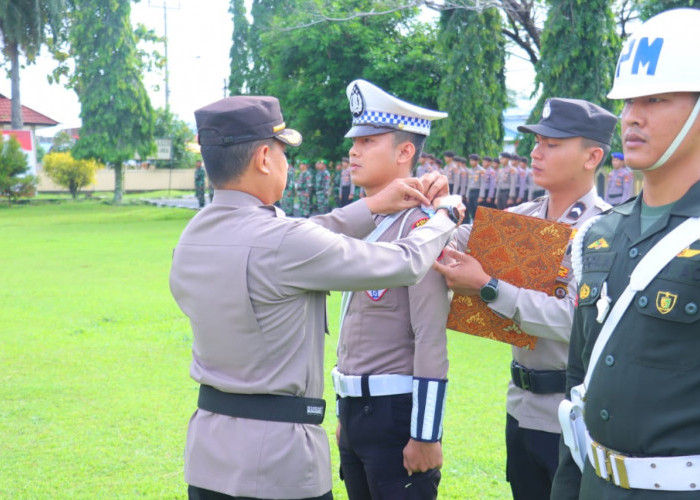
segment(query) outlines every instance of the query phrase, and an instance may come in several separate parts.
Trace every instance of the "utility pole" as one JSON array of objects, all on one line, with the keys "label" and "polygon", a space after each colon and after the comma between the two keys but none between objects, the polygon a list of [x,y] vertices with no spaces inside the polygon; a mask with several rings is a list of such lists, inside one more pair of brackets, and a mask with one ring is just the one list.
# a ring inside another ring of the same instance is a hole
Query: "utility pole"
[{"label": "utility pole", "polygon": [[[168,48],[167,16],[167,9],[180,10],[180,4],[178,0],[177,7],[168,7],[168,0],[162,0],[164,27],[164,47],[165,69],[165,80],[164,84],[165,98],[165,108],[166,112],[169,112],[169,96],[170,92],[169,85],[169,71]],[[161,5],[153,3],[152,0],[149,0],[149,6],[160,8]]]}]

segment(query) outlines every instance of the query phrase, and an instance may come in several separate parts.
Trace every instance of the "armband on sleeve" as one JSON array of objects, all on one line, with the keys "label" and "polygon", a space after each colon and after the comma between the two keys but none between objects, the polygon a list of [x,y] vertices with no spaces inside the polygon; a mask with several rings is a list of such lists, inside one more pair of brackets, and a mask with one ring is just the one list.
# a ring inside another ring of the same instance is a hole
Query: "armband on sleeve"
[{"label": "armband on sleeve", "polygon": [[411,419],[411,428],[410,435],[414,440],[426,442],[435,442],[440,440],[442,436],[444,409],[446,397],[446,392],[447,380],[413,377],[413,401]]}]

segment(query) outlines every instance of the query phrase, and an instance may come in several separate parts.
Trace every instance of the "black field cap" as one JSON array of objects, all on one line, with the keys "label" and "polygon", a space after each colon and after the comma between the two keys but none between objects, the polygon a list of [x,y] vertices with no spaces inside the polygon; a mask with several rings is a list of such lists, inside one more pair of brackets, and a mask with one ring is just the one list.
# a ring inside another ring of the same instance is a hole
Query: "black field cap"
[{"label": "black field cap", "polygon": [[480,159],[479,155],[477,154],[471,154],[467,157],[471,160],[474,160],[479,161]]},{"label": "black field cap", "polygon": [[617,117],[603,108],[587,101],[578,99],[550,98],[545,103],[542,113],[542,117],[538,124],[518,126],[518,131],[528,133],[538,134],[544,137],[557,138],[584,137],[610,145],[617,121]]},{"label": "black field cap", "polygon": [[295,130],[287,128],[282,116],[278,99],[274,97],[264,96],[235,96],[222,99],[195,111],[195,115],[200,145],[204,146],[215,145],[225,146],[265,139],[274,138],[291,146],[297,146],[301,144],[302,138],[301,134]]}]

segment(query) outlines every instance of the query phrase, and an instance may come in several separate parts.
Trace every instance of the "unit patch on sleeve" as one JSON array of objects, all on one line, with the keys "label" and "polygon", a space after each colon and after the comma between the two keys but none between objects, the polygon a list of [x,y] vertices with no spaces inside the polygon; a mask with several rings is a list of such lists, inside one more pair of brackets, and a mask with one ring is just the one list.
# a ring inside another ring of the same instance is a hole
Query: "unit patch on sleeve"
[{"label": "unit patch on sleeve", "polygon": [[592,243],[586,248],[590,249],[594,249],[596,250],[605,248],[609,248],[609,246],[607,242],[604,238],[600,238]]}]

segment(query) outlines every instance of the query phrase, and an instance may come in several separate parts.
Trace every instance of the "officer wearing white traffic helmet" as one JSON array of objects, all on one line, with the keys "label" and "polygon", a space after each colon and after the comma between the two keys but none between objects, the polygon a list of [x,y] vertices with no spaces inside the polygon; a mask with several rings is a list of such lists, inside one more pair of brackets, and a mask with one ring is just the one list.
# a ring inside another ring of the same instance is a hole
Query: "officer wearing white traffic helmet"
[{"label": "officer wearing white traffic helmet", "polygon": [[[337,354],[338,362],[332,376],[338,400],[338,437],[342,477],[350,500],[379,499],[433,499],[437,497],[442,461],[442,423],[447,385],[448,368],[446,326],[450,297],[444,279],[432,270],[415,286],[376,287],[344,295]],[[353,182],[371,195],[396,178],[409,176],[431,128],[432,121],[446,117],[446,113],[419,107],[401,100],[364,80],[355,80],[348,85],[347,92],[353,124],[346,136],[354,141],[349,153]],[[367,239],[388,242],[403,238],[428,222],[431,214],[416,208],[377,218],[377,228]],[[366,259],[366,268],[383,267],[381,260]],[[464,211],[460,196],[452,196],[455,206]]]},{"label": "officer wearing white traffic helmet", "polygon": [[[700,46],[700,9],[678,9],[664,12],[643,23],[628,39],[618,61],[613,88],[608,97],[626,100],[621,116],[622,145],[627,166],[644,174],[643,187],[639,197],[620,205],[578,233],[572,252],[578,277],[578,304],[572,332],[567,379],[567,400],[560,409],[565,444],[552,493],[552,499],[700,499],[700,289],[700,118],[700,66],[697,51]],[[582,414],[585,426],[570,426],[565,419]]]}]

